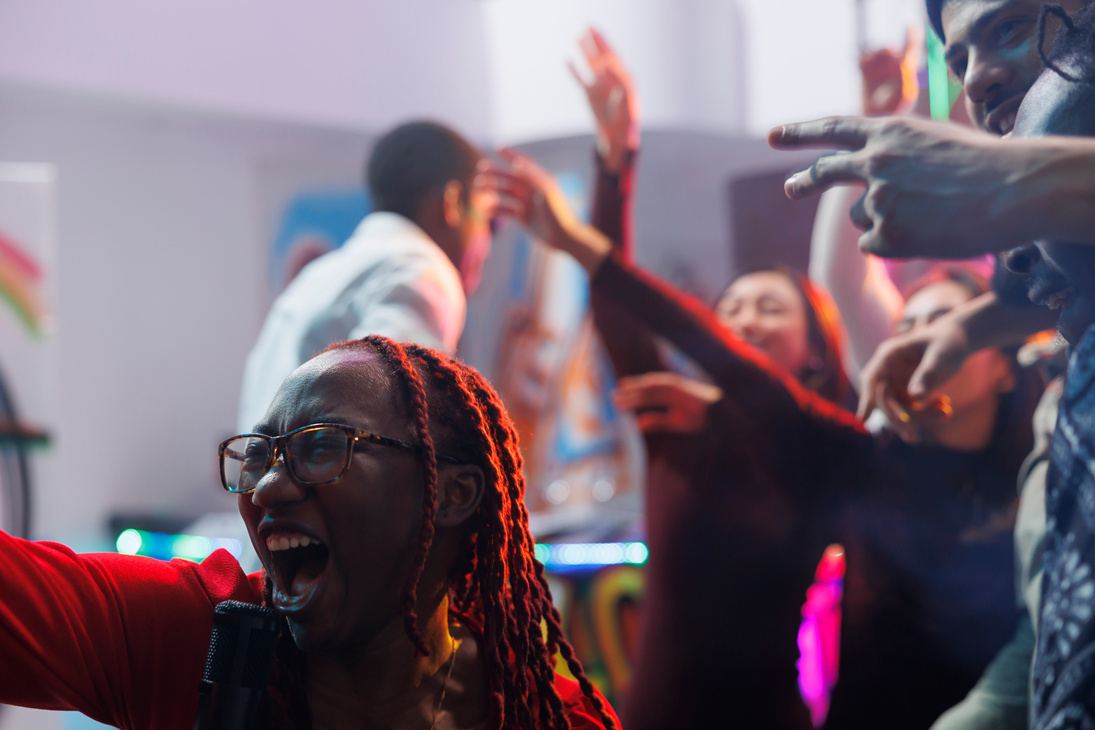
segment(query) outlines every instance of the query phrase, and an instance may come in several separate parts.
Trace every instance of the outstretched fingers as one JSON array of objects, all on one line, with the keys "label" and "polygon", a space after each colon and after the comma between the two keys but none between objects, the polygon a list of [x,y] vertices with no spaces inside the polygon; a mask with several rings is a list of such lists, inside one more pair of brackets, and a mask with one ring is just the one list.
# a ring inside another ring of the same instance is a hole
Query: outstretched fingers
[{"label": "outstretched fingers", "polygon": [[782,125],[771,130],[768,135],[768,144],[777,149],[795,149],[817,147],[834,147],[839,149],[819,157],[811,167],[792,176],[785,184],[785,192],[792,200],[818,194],[837,183],[867,180],[867,174],[862,155],[853,154],[866,146],[872,132],[877,127],[878,121],[863,117],[830,117],[814,121]]},{"label": "outstretched fingers", "polygon": [[635,415],[636,425],[642,433],[672,433],[692,430],[681,423],[674,413],[656,411],[644,411]]},{"label": "outstretched fingers", "polygon": [[614,55],[614,51],[602,35],[599,30],[591,26],[588,29],[588,35],[594,46],[601,55]]},{"label": "outstretched fingers", "polygon": [[819,194],[836,184],[852,182],[866,182],[868,178],[863,159],[859,154],[840,151],[834,151],[822,155],[807,169],[796,173],[786,180],[784,188],[786,195],[793,200]]},{"label": "outstretched fingers", "polygon": [[528,219],[532,188],[525,176],[518,172],[489,161],[485,161],[480,164],[474,183],[476,189],[492,191],[497,198],[494,211],[496,215],[512,218],[524,222]]},{"label": "outstretched fingers", "polygon": [[667,390],[663,377],[664,373],[648,373],[641,375],[621,378],[614,393],[614,399],[616,406],[624,410],[633,411],[640,408],[665,407],[668,403]]},{"label": "outstretched fingers", "polygon": [[501,148],[497,151],[501,158],[512,166],[513,173],[517,176],[525,179],[534,184],[541,184],[553,177],[532,158],[511,148]]},{"label": "outstretched fingers", "polygon": [[850,150],[860,149],[865,145],[876,121],[863,117],[830,117],[814,121],[788,124],[771,129],[768,135],[768,144],[777,149],[789,149],[819,147],[835,147]]},{"label": "outstretched fingers", "polygon": [[605,59],[590,29],[587,33],[582,36],[579,41],[579,45],[585,59],[590,69],[595,77],[599,75],[605,64]]},{"label": "outstretched fingers", "polygon": [[567,60],[567,67],[572,76],[576,81],[588,95],[593,87],[594,81],[586,79],[573,61]]}]

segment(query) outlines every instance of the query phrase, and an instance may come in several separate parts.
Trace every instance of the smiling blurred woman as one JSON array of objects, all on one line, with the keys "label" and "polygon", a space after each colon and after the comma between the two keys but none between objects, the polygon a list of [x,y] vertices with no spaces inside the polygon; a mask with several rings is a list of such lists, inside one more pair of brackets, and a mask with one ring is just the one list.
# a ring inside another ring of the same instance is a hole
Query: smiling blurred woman
[{"label": "smiling blurred woman", "polygon": [[[611,239],[576,220],[551,177],[528,158],[508,153],[509,166],[492,165],[483,172],[501,197],[500,211],[523,222],[541,241],[572,256],[589,274],[595,321],[619,374],[644,373],[620,380],[616,403],[633,412],[645,433],[649,467],[645,499],[648,558],[641,647],[623,712],[628,728],[756,726],[800,730],[812,725],[798,692],[795,668],[802,596],[824,547],[836,539],[848,547],[840,675],[828,728],[924,728],[965,694],[1016,627],[1011,526],[1019,459],[1030,450],[1030,413],[1039,383],[1021,376],[1007,353],[986,349],[942,388],[950,398],[937,404],[905,404],[900,427],[872,433],[809,386],[810,362],[820,355],[809,337],[808,311],[788,279],[775,273],[740,278],[717,308],[721,323],[709,309],[631,264]],[[956,273],[927,282],[907,299],[904,327],[916,330],[982,290]],[[710,381],[701,383],[657,368],[647,340],[663,336],[694,362]]]},{"label": "smiling blurred woman", "polygon": [[726,288],[713,309],[718,320],[744,340],[766,354],[773,363],[794,376],[804,386],[827,400],[841,404],[853,394],[840,360],[844,337],[838,314],[829,296],[805,276],[781,267],[754,269],[739,276]]}]

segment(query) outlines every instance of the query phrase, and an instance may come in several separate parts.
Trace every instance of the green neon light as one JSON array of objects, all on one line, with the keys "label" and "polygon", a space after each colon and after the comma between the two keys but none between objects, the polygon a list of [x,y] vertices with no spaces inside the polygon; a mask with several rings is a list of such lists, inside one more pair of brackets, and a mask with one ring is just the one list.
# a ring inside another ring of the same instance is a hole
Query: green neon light
[{"label": "green neon light", "polygon": [[945,51],[944,44],[932,28],[927,28],[927,44],[928,52],[927,57],[928,87],[930,114],[933,120],[944,121],[949,120],[951,109],[962,91],[961,83],[950,75],[944,57]]},{"label": "green neon light", "polygon": [[234,557],[239,558],[242,553],[242,546],[239,540],[231,538],[211,538],[203,536],[158,533],[130,528],[120,533],[116,541],[116,548],[119,553],[131,555],[140,555],[165,560],[181,558],[193,561],[202,561],[216,549],[223,548],[229,551]]},{"label": "green neon light", "polygon": [[643,565],[648,557],[648,549],[643,542],[630,542],[628,543],[563,543],[551,545],[545,544],[535,544],[534,549],[536,558],[548,569],[560,569],[627,564],[636,565]]}]

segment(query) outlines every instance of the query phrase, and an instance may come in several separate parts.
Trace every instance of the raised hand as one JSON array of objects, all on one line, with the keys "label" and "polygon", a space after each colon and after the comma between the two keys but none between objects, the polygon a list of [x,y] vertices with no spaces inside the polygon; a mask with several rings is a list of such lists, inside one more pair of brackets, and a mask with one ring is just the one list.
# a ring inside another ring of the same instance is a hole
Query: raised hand
[{"label": "raised hand", "polygon": [[531,159],[513,150],[503,149],[498,153],[508,165],[487,161],[481,164],[475,185],[493,190],[498,196],[497,213],[518,220],[536,237],[546,244],[570,254],[592,274],[611,250],[612,244],[594,229],[578,220],[552,176]]},{"label": "raised hand", "polygon": [[897,434],[906,442],[914,443],[920,439],[919,423],[925,419],[949,416],[949,398],[934,394],[951,376],[957,373],[972,351],[966,331],[955,317],[943,316],[928,326],[892,338],[882,343],[861,373],[857,416],[863,420],[876,408],[882,411]]},{"label": "raised hand", "polygon": [[634,412],[640,429],[645,432],[696,432],[703,428],[706,423],[708,407],[722,398],[722,391],[716,386],[693,380],[672,372],[656,372],[621,379],[614,394],[614,401],[618,408]]},{"label": "raised hand", "polygon": [[568,62],[568,68],[585,92],[597,124],[598,149],[606,167],[613,172],[619,172],[628,153],[638,149],[640,132],[638,99],[629,74],[612,49],[597,30],[590,28],[579,40],[579,45],[589,68],[590,76],[589,81],[572,62]]},{"label": "raised hand", "polygon": [[863,113],[868,116],[883,116],[895,114],[906,110],[914,104],[918,94],[915,72],[919,64],[920,50],[924,40],[923,31],[919,26],[911,26],[908,31],[904,50],[899,55],[891,49],[882,49],[866,53],[859,60],[862,79]]}]

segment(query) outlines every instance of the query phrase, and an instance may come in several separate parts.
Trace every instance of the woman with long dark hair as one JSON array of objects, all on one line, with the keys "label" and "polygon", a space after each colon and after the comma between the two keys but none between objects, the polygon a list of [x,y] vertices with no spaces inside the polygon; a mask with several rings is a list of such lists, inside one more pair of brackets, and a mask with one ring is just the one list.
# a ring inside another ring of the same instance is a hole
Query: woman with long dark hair
[{"label": "woman with long dark hair", "polygon": [[[652,373],[621,387],[620,402],[636,411],[648,432],[647,536],[650,547],[640,660],[624,705],[628,728],[723,726],[805,728],[811,725],[795,684],[796,637],[802,598],[821,550],[834,538],[847,544],[846,633],[832,727],[925,727],[969,690],[983,667],[1015,629],[1011,519],[1018,460],[1029,451],[1029,423],[1039,384],[1021,377],[1008,353],[988,349],[969,361],[947,392],[949,401],[908,405],[904,413],[920,437],[910,444],[888,430],[871,435],[850,415],[802,385],[802,372],[777,363],[778,349],[751,344],[743,328],[722,325],[707,308],[629,264],[609,240],[574,219],[550,177],[526,159],[511,155],[512,169],[496,166],[487,173],[502,194],[502,210],[524,221],[545,242],[572,255],[590,273],[597,324],[620,375],[660,370],[650,335],[665,337],[696,362],[711,381],[700,384],[671,373]],[[906,327],[920,327],[973,295],[956,281],[942,280],[911,294],[905,308]],[[797,343],[787,351],[809,352],[806,327],[800,325]],[[1017,459],[999,459],[1008,450]]]}]

